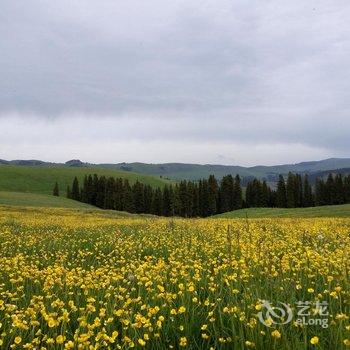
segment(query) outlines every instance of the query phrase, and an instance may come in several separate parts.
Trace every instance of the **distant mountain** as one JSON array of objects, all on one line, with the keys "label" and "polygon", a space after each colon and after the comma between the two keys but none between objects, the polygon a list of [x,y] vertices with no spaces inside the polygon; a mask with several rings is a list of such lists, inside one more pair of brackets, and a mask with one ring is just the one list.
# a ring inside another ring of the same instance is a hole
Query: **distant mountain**
[{"label": "distant mountain", "polygon": [[38,160],[16,160],[8,161],[0,159],[0,164],[9,164],[14,165],[31,166],[48,165],[54,163],[50,163]]},{"label": "distant mountain", "polygon": [[160,176],[176,180],[184,179],[195,180],[207,177],[212,174],[219,178],[225,175],[230,174],[234,175],[238,174],[246,179],[255,177],[262,178],[272,182],[275,181],[279,174],[287,174],[289,171],[299,173],[307,173],[311,174],[316,172],[325,171],[334,171],[338,169],[350,168],[350,158],[331,158],[326,160],[305,162],[294,164],[288,164],[272,166],[259,166],[247,167],[237,166],[215,165],[206,164],[206,165],[193,164],[173,163],[157,164],[135,163],[101,164],[98,166],[117,168],[121,170],[153,175]]},{"label": "distant mountain", "polygon": [[88,163],[84,163],[81,161],[77,159],[72,159],[74,160],[70,160],[66,162],[65,161],[65,165],[73,167],[81,167],[90,165]]},{"label": "distant mountain", "polygon": [[24,165],[29,166],[59,166],[82,167],[92,166],[99,167],[155,176],[175,180],[180,180],[184,179],[191,180],[196,180],[207,177],[212,174],[221,179],[225,175],[230,174],[234,175],[238,174],[244,178],[244,183],[255,177],[265,179],[269,182],[275,182],[279,174],[286,175],[289,171],[297,173],[307,173],[314,178],[320,176],[324,176],[331,172],[338,172],[349,173],[347,169],[350,169],[350,158],[331,158],[326,160],[304,162],[293,164],[285,164],[273,166],[256,166],[250,167],[204,164],[206,165],[195,164],[175,163],[153,164],[141,163],[137,162],[131,163],[103,164],[95,164],[85,163],[78,159],[70,160],[65,163],[51,163],[38,160],[16,160],[10,161],[4,160],[0,160],[0,164]]}]

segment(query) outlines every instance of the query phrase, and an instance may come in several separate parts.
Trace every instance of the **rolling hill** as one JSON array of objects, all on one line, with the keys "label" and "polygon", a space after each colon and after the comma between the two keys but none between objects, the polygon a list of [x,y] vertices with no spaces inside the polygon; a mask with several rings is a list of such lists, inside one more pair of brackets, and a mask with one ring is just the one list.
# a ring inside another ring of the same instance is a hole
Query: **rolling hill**
[{"label": "rolling hill", "polygon": [[93,174],[124,178],[133,183],[137,180],[155,187],[161,187],[168,183],[168,180],[163,179],[147,175],[143,175],[116,169],[109,169],[93,166],[76,167],[53,165],[26,166],[18,165],[0,165],[0,191],[15,192],[22,192],[42,194],[51,194],[56,180],[60,186],[61,195],[65,196],[66,186],[71,185],[75,175],[81,183],[85,175]]},{"label": "rolling hill", "polygon": [[350,158],[332,158],[325,160],[272,166],[256,166],[250,167],[219,165],[212,165],[208,164],[204,165],[196,164],[169,163],[161,164],[131,163],[107,164],[98,165],[109,168],[116,168],[121,170],[152,175],[159,176],[176,180],[182,179],[195,180],[202,178],[206,178],[212,174],[221,179],[225,175],[230,174],[234,175],[238,174],[242,177],[249,178],[255,177],[267,179],[269,181],[276,181],[278,174],[286,174],[290,171],[295,172],[312,174],[318,172],[327,171],[346,168],[350,168]]},{"label": "rolling hill", "polygon": [[224,218],[228,219],[241,218],[304,218],[329,217],[350,217],[350,204],[346,204],[344,205],[339,205],[325,206],[305,208],[252,208],[237,210],[213,216],[212,218]]},{"label": "rolling hill", "polygon": [[13,192],[0,191],[0,205],[12,206],[33,207],[44,207],[67,208],[71,208],[98,209],[90,205],[62,197],[56,197],[51,195],[37,194],[33,193]]},{"label": "rolling hill", "polygon": [[221,179],[225,175],[230,174],[234,175],[238,174],[248,180],[253,177],[264,178],[270,182],[275,182],[279,174],[286,174],[290,171],[293,172],[315,174],[329,172],[334,172],[340,169],[350,169],[350,158],[331,158],[323,160],[271,166],[257,166],[249,167],[225,165],[172,163],[156,164],[138,163],[140,162],[128,163],[106,164],[91,164],[82,162],[79,160],[70,160],[64,164],[60,163],[52,163],[39,160],[15,160],[9,161],[0,159],[0,164],[8,165],[29,166],[61,167],[88,168],[102,168],[110,170],[116,170],[124,172],[148,175],[176,180],[196,180],[207,177],[212,174]]}]

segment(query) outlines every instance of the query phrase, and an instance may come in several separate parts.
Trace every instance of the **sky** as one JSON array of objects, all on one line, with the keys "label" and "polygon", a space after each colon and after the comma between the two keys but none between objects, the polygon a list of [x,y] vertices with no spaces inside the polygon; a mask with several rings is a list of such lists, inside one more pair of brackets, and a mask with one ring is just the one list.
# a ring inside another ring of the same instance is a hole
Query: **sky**
[{"label": "sky", "polygon": [[0,159],[36,159],[61,162],[76,158],[93,163],[145,162],[152,163],[174,162],[246,165],[291,163],[335,157],[350,157],[350,2],[346,0],[250,0],[171,0],[128,0],[73,0],[48,1],[40,0],[1,0],[0,23]]}]

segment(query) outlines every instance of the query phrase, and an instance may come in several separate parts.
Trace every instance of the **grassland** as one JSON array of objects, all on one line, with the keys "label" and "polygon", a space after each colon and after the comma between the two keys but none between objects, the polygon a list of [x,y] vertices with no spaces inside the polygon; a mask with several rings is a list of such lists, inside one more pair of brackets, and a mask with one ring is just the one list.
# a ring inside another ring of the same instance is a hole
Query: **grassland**
[{"label": "grassland", "polygon": [[133,183],[137,180],[155,187],[161,187],[168,182],[167,180],[151,176],[122,171],[113,169],[107,169],[99,167],[78,167],[56,166],[26,166],[0,165],[0,191],[37,193],[42,194],[51,194],[56,180],[65,196],[66,186],[71,185],[75,175],[81,182],[86,174],[93,174],[124,178]]},{"label": "grassland", "polygon": [[46,207],[69,208],[95,208],[87,204],[65,198],[66,197],[57,197],[50,195],[37,194],[33,193],[13,192],[0,191],[0,205],[16,206],[29,207],[27,206],[38,207]]},{"label": "grassland", "polygon": [[350,203],[345,205],[341,205],[325,206],[305,208],[251,208],[238,210],[217,215],[213,216],[213,218],[246,218],[244,217],[253,218],[306,218],[329,217],[350,217]]},{"label": "grassland", "polygon": [[[118,217],[103,211],[84,209],[71,209],[0,207],[0,317],[1,325],[0,344],[2,349],[153,349],[227,349],[234,350],[253,349],[270,350],[345,349],[350,343],[349,307],[350,299],[350,235],[350,219],[260,219],[248,221],[237,219],[170,219],[138,216]],[[288,322],[280,317],[281,313],[267,315],[266,300],[273,306],[280,307],[279,301],[288,304],[294,318]],[[296,321],[299,301],[310,302],[304,324]],[[325,320],[326,328],[311,320]],[[327,308],[321,312],[318,305],[323,301]]]},{"label": "grassland", "polygon": [[275,177],[279,174],[288,174],[288,172],[307,172],[314,173],[336,169],[350,168],[350,159],[331,158],[325,160],[272,166],[256,166],[250,167],[218,165],[208,165],[174,163],[156,164],[136,163],[100,164],[100,166],[105,166],[111,168],[118,168],[138,173],[162,176],[172,179],[180,180],[184,179],[191,180],[197,180],[203,178],[207,178],[211,175],[215,175],[218,179],[228,174],[236,175],[237,174],[244,177],[270,177],[273,173]]}]

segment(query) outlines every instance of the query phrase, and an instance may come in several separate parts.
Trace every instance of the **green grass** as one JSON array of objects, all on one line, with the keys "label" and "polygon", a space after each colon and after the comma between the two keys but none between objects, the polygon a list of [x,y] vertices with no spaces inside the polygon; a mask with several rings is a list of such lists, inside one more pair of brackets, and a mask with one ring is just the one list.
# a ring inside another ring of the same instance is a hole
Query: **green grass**
[{"label": "green grass", "polygon": [[71,184],[76,175],[81,184],[85,175],[94,174],[128,179],[132,184],[137,180],[143,183],[148,184],[154,187],[161,187],[170,181],[163,179],[147,175],[138,174],[114,169],[107,169],[99,167],[78,167],[56,166],[26,166],[0,165],[0,191],[21,192],[44,194],[52,194],[53,187],[56,181],[58,182],[61,194],[65,196],[67,186]]},{"label": "green grass", "polygon": [[[252,220],[249,225],[243,220],[201,219],[174,219],[106,218],[87,213],[84,209],[71,209],[0,207],[0,283],[1,349],[19,349],[32,348],[28,344],[47,344],[46,349],[88,349],[93,348],[162,350],[167,349],[202,350],[214,349],[221,350],[346,350],[344,340],[349,338],[348,326],[350,253],[349,219],[290,219]],[[262,302],[267,300],[276,311],[270,315]],[[295,322],[303,311],[304,324],[300,327]],[[326,321],[329,328],[311,321]],[[66,342],[61,345],[57,342],[57,335]],[[318,303],[325,303],[321,310]],[[315,339],[320,343],[313,345]],[[270,327],[265,323],[271,321]]]},{"label": "green grass", "polygon": [[238,210],[217,215],[213,216],[215,218],[245,218],[246,216],[249,218],[280,218],[302,218],[325,217],[350,217],[350,203],[345,205],[323,206],[318,207],[302,208],[293,208],[289,209],[281,208],[251,208]]},{"label": "green grass", "polygon": [[0,205],[21,206],[28,207],[26,206],[37,207],[45,207],[68,208],[96,208],[92,206],[84,203],[82,203],[63,197],[57,197],[50,195],[36,194],[30,193],[16,192],[12,192],[0,191]]},{"label": "green grass", "polygon": [[[57,197],[50,195],[35,194],[29,193],[0,191],[0,209],[5,210],[10,213],[12,211],[17,213],[19,209],[23,213],[31,213],[34,215],[45,212],[47,216],[53,209],[52,215],[63,217],[69,209],[68,213],[78,215],[91,216],[103,218],[121,218],[119,217],[128,218],[151,218],[155,216],[148,214],[135,214],[112,210],[103,210],[88,204],[83,203],[62,197]],[[50,212],[44,211],[49,210]]]}]

